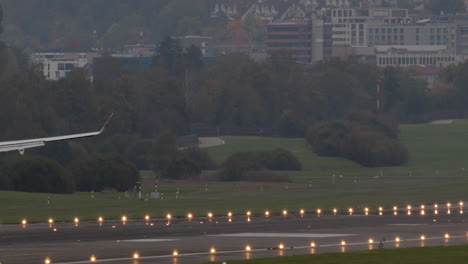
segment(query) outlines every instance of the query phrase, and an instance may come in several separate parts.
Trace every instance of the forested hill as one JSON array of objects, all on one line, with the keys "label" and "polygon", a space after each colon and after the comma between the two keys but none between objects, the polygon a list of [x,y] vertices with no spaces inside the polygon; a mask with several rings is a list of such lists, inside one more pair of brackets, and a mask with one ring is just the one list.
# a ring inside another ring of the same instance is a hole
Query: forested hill
[{"label": "forested hill", "polygon": [[209,14],[212,0],[101,0],[97,1],[93,0],[68,1],[58,0],[0,0],[0,4],[3,8],[5,13],[3,38],[9,45],[37,50],[42,49],[69,49],[86,50],[94,46],[93,31],[96,30],[98,42],[107,49],[117,48],[125,44],[135,44],[139,39],[139,32],[144,32],[146,42],[156,43],[166,36],[171,35],[201,34],[205,31],[216,30],[208,27],[209,23],[224,26],[223,23],[209,21]]}]

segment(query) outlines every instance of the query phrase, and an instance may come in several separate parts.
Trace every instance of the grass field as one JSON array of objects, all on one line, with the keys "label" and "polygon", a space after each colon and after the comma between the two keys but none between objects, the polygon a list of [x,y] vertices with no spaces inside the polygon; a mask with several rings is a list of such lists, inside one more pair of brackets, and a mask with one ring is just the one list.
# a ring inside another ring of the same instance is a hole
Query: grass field
[{"label": "grass field", "polygon": [[466,263],[468,256],[468,246],[452,246],[448,247],[407,248],[378,251],[380,250],[345,253],[334,253],[313,255],[286,257],[281,257],[265,259],[246,260],[234,261],[229,261],[228,264],[310,264],[308,263],[320,264],[392,264],[396,263],[401,264],[437,264],[441,263],[448,264],[453,264]]},{"label": "grass field", "polygon": [[[219,162],[232,153],[243,150],[286,148],[295,153],[304,165],[304,171],[288,172],[293,179],[293,183],[226,183],[198,181],[185,182],[163,181],[159,184],[160,190],[164,195],[164,200],[136,200],[132,194],[96,194],[94,199],[89,193],[77,193],[73,195],[57,195],[5,192],[0,192],[0,223],[18,223],[24,216],[30,221],[44,221],[51,216],[58,220],[69,221],[78,215],[81,219],[94,219],[102,215],[107,219],[118,218],[123,214],[136,218],[142,218],[146,213],[160,217],[168,213],[183,217],[189,212],[205,216],[209,210],[219,215],[225,215],[229,210],[239,214],[249,210],[260,213],[267,209],[277,213],[286,208],[292,212],[303,208],[310,211],[320,208],[324,209],[371,206],[371,207],[400,205],[464,200],[468,200],[468,139],[468,121],[458,121],[451,125],[402,125],[401,141],[407,145],[413,157],[407,166],[392,168],[382,168],[383,177],[375,178],[381,169],[368,169],[346,160],[338,158],[317,157],[305,144],[303,139],[264,138],[252,137],[225,137],[226,145],[210,148],[210,154]],[[150,172],[146,172],[142,175],[147,178],[144,193],[150,193],[153,185]],[[178,187],[180,192],[179,199],[175,198]],[[52,204],[47,204],[47,200],[50,195]],[[331,181],[335,174],[335,182]],[[208,183],[208,191],[204,190]]]},{"label": "grass field", "polygon": [[[411,156],[410,163],[402,167],[382,168],[385,174],[395,176],[407,176],[411,169],[412,175],[420,175],[424,176],[442,174],[456,175],[462,172],[464,167],[468,171],[468,161],[466,157],[468,153],[468,120],[456,121],[450,125],[432,125],[428,124],[412,125],[401,125],[400,141],[407,146]],[[379,170],[366,168],[348,160],[340,158],[320,157],[314,153],[302,138],[271,138],[249,137],[224,137],[226,144],[222,146],[210,148],[210,153],[217,162],[221,162],[232,153],[240,151],[253,150],[265,150],[277,148],[285,148],[293,152],[302,162],[304,171],[298,174],[304,176],[320,176],[338,174],[353,176],[375,175]]]}]

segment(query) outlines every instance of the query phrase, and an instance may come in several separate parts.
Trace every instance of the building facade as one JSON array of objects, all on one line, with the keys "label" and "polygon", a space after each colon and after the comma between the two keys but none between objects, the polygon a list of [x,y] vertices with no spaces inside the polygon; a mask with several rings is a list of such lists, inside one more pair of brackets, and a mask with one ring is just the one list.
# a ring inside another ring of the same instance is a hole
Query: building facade
[{"label": "building facade", "polygon": [[270,55],[272,52],[284,50],[289,51],[295,61],[303,63],[314,63],[323,59],[323,25],[319,20],[312,19],[304,21],[297,21],[276,23],[272,23],[267,26],[267,51]]},{"label": "building facade", "polygon": [[43,75],[49,80],[58,80],[67,76],[69,73],[78,68],[83,68],[93,63],[94,59],[100,56],[99,54],[95,53],[88,53],[66,52],[39,52],[31,54],[31,59],[33,63],[37,63],[42,65]]}]

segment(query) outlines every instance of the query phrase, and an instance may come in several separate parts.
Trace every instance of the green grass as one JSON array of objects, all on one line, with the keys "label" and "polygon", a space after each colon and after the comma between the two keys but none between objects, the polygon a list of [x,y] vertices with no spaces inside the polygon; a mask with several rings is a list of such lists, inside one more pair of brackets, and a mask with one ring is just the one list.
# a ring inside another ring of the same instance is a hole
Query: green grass
[{"label": "green grass", "polygon": [[[159,186],[165,200],[152,200],[146,201],[134,199],[131,193],[128,198],[123,194],[97,194],[93,200],[88,193],[78,193],[71,195],[56,195],[8,192],[0,192],[0,223],[17,223],[24,217],[31,221],[44,221],[51,216],[58,220],[71,221],[76,215],[83,219],[94,219],[102,215],[107,219],[118,218],[123,214],[136,218],[142,218],[146,213],[160,217],[169,212],[177,216],[185,216],[189,211],[199,216],[211,211],[218,215],[225,215],[229,210],[239,214],[249,210],[260,213],[267,209],[277,213],[286,208],[292,212],[303,208],[310,212],[318,208],[324,209],[371,206],[371,207],[400,205],[464,200],[468,200],[468,159],[468,121],[458,121],[451,125],[402,125],[401,130],[401,141],[407,145],[412,157],[410,164],[400,167],[382,168],[383,178],[374,178],[380,169],[369,169],[340,158],[317,157],[305,144],[303,139],[266,138],[252,137],[225,137],[226,145],[210,148],[210,154],[219,162],[232,153],[244,150],[262,150],[280,147],[289,149],[298,156],[304,166],[304,171],[288,172],[294,183],[256,183],[248,182],[228,183],[197,181],[160,181]],[[144,179],[144,193],[148,193],[153,189],[152,172],[142,172]],[[180,192],[179,199],[175,199],[175,194],[178,187]],[[47,196],[51,197],[51,205],[47,204]],[[334,173],[336,182],[331,182]],[[410,169],[413,176],[408,176]],[[208,183],[208,191],[204,190]]]},{"label": "green grass", "polygon": [[[457,175],[463,172],[463,168],[468,170],[468,162],[465,157],[468,153],[468,120],[456,121],[450,125],[431,125],[427,124],[415,125],[401,125],[400,141],[407,146],[411,156],[410,162],[406,165],[399,167],[392,167],[382,168],[384,175],[399,176],[407,176],[411,170],[412,175],[421,176],[444,174]],[[272,138],[250,137],[224,137],[226,145],[210,148],[209,152],[217,162],[221,162],[231,154],[239,151],[256,150],[265,150],[277,148],[283,148],[288,149],[294,153],[302,163],[304,172],[300,175],[311,176],[338,175],[357,176],[374,175],[381,169],[366,168],[348,160],[340,158],[320,157],[315,154],[302,138]]]},{"label": "green grass", "polygon": [[450,264],[466,263],[468,256],[468,246],[452,246],[448,247],[407,248],[387,250],[382,251],[378,250],[346,253],[333,253],[313,255],[298,256],[248,260],[229,261],[228,264],[310,264],[308,263],[320,264],[392,264],[396,263],[401,264],[437,264],[441,263]]}]

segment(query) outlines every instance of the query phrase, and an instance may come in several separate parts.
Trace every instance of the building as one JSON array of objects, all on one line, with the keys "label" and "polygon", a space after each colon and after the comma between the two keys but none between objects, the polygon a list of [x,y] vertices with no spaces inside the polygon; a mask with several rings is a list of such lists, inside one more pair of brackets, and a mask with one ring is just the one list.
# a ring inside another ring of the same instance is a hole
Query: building
[{"label": "building", "polygon": [[369,25],[368,27],[367,42],[368,46],[389,45],[414,46],[423,46],[427,45],[434,46],[440,46],[442,45],[447,46],[448,49],[455,50],[456,42],[455,34],[456,26],[453,24],[439,24],[429,23],[421,24],[417,23],[415,24],[389,25]]},{"label": "building", "polygon": [[32,62],[41,64],[44,76],[49,80],[58,80],[65,77],[72,71],[78,68],[84,68],[92,64],[95,58],[100,57],[100,55],[96,53],[64,52],[38,52],[32,54],[31,57]]},{"label": "building", "polygon": [[368,46],[367,39],[368,26],[371,24],[378,25],[399,25],[408,23],[412,20],[408,15],[408,10],[395,8],[337,8],[325,10],[322,14],[326,25],[331,26],[331,30],[333,46],[358,46],[363,47]]},{"label": "building", "polygon": [[432,46],[429,45],[425,46],[376,46],[376,62],[378,66],[400,66],[421,65],[435,67],[444,67],[448,65],[460,62],[462,58],[447,50],[446,46]]},{"label": "building", "polygon": [[184,37],[175,37],[174,39],[178,40],[182,48],[187,49],[191,47],[192,46],[194,46],[200,49],[203,58],[204,57],[214,57],[215,53],[213,37],[191,36],[186,36]]},{"label": "building", "polygon": [[310,19],[312,20],[271,23],[267,25],[267,52],[270,54],[276,51],[285,50],[291,53],[295,61],[305,63],[314,63],[323,59],[323,23],[317,19]]}]

